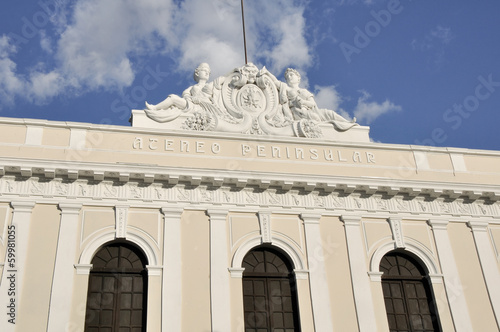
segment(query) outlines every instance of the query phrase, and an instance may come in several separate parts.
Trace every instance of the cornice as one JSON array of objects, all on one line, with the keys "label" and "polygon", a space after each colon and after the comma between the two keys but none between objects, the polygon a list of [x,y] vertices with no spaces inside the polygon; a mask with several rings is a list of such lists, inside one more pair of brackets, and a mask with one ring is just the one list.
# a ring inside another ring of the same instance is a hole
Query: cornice
[{"label": "cornice", "polygon": [[98,183],[107,181],[120,184],[135,183],[142,187],[151,185],[172,186],[179,184],[192,187],[203,186],[214,188],[229,186],[240,189],[247,188],[257,188],[261,190],[273,189],[285,192],[295,189],[307,192],[318,192],[326,194],[339,191],[345,195],[357,194],[361,196],[390,197],[401,195],[407,198],[436,199],[441,198],[447,201],[461,199],[473,201],[478,199],[491,202],[500,201],[500,186],[484,184],[477,184],[430,181],[401,180],[381,178],[334,176],[316,176],[300,174],[279,174],[268,172],[181,168],[141,164],[118,164],[92,163],[33,160],[27,160],[8,158],[0,158],[0,177],[11,176],[24,180],[35,179],[40,182],[55,181],[62,183],[69,183],[79,180]]}]

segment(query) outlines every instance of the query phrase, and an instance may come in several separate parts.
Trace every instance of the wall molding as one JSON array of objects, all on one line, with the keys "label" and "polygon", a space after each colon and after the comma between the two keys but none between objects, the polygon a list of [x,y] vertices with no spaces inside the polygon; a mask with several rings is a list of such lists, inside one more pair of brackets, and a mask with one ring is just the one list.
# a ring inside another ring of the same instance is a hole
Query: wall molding
[{"label": "wall molding", "polygon": [[[413,240],[407,238],[405,242],[405,246],[404,250],[413,254],[418,257],[427,270],[429,275],[439,275],[440,273],[439,265],[435,258],[433,253],[427,248]],[[381,260],[387,253],[394,250],[398,248],[395,241],[389,241],[384,244],[379,244],[376,249],[373,253],[370,258],[370,273],[378,273]]]},{"label": "wall molding", "polygon": [[[87,243],[81,252],[79,260],[77,265],[80,266],[91,264],[91,261],[97,251],[105,244],[114,240],[116,233],[114,229],[108,231],[105,233],[101,233],[100,235],[96,236]],[[150,244],[147,238],[141,236],[133,233],[128,233],[127,240],[128,241],[135,244],[143,251],[147,258],[149,266],[158,266],[159,261],[158,257],[157,248],[155,248],[155,245]]]},{"label": "wall molding", "polygon": [[288,208],[356,211],[419,214],[429,215],[429,219],[434,216],[444,215],[454,217],[466,216],[499,218],[500,214],[500,187],[491,185],[459,184],[444,182],[424,182],[393,179],[389,187],[385,179],[333,176],[323,177],[301,175],[300,182],[295,175],[272,174],[260,172],[224,171],[214,175],[198,169],[163,167],[143,167],[90,163],[29,161],[29,163],[7,158],[0,158],[4,162],[0,169],[0,198],[17,199],[24,197],[47,200],[73,199],[99,201],[122,201],[126,204],[136,203],[177,202],[188,204],[204,204],[245,206],[254,207],[258,210],[279,206]]},{"label": "wall molding", "polygon": [[[278,237],[274,237],[272,245],[277,247],[284,251],[288,255],[292,262],[294,266],[294,270],[302,271],[306,271],[303,259],[299,249],[295,247],[295,245]],[[231,268],[233,269],[242,267],[241,265],[246,254],[252,249],[262,244],[261,237],[260,235],[246,240],[245,242],[241,243],[236,251],[233,255],[231,262]]]}]

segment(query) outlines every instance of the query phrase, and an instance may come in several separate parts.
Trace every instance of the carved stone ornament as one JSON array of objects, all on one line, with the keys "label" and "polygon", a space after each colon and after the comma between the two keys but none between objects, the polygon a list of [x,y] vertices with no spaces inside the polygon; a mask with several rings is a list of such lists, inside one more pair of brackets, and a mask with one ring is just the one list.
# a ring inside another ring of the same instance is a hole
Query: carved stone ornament
[{"label": "carved stone ornament", "polygon": [[202,62],[195,71],[194,78],[197,83],[184,91],[182,96],[170,95],[163,101],[155,105],[147,103],[145,110],[133,110],[132,126],[151,127],[160,128],[202,131],[212,131],[251,134],[256,135],[270,135],[298,137],[339,139],[334,135],[348,131],[355,132],[349,140],[368,140],[368,127],[359,126],[356,122],[344,118],[332,110],[318,108],[312,93],[305,89],[299,87],[300,75],[295,69],[288,69],[285,74],[286,82],[281,82],[264,67],[260,70],[252,63],[236,68],[228,74],[209,82],[210,66]]},{"label": "carved stone ornament", "polygon": [[404,239],[402,228],[402,223],[401,219],[395,218],[389,218],[389,222],[391,227],[391,229],[395,243],[396,248],[405,248],[405,244]]},{"label": "carved stone ornament", "polygon": [[262,243],[272,243],[271,224],[271,217],[270,213],[266,212],[259,212],[258,215],[259,220],[262,239]]},{"label": "carved stone ornament", "polygon": [[[460,216],[468,220],[472,217],[490,217],[496,220],[500,218],[500,202],[480,200],[470,202],[459,199],[452,203],[446,202],[441,198],[429,202],[422,197],[408,198],[402,202],[402,196],[388,196],[383,198],[378,195],[362,196],[358,193],[346,194],[340,194],[335,191],[329,194],[321,193],[314,191],[303,193],[292,191],[279,192],[272,188],[264,190],[257,190],[247,187],[237,191],[233,191],[228,187],[208,188],[203,185],[190,187],[182,184],[171,186],[164,186],[160,183],[154,183],[143,187],[134,181],[125,184],[109,181],[98,181],[78,180],[68,183],[61,183],[61,179],[53,179],[49,181],[42,181],[34,176],[30,182],[9,175],[0,177],[0,197],[11,200],[16,198],[33,197],[38,201],[49,202],[67,199],[89,202],[100,201],[114,204],[117,200],[128,206],[134,204],[155,204],[167,201],[183,202],[197,205],[201,203],[214,205],[245,206],[255,206],[291,209],[295,208],[304,209],[321,209],[333,211],[344,210],[364,212],[368,211],[401,214],[419,214],[424,213],[437,215]],[[116,227],[121,231],[124,227]]]},{"label": "carved stone ornament", "polygon": [[115,226],[116,238],[126,238],[126,233],[128,214],[128,206],[116,206],[115,209]]}]

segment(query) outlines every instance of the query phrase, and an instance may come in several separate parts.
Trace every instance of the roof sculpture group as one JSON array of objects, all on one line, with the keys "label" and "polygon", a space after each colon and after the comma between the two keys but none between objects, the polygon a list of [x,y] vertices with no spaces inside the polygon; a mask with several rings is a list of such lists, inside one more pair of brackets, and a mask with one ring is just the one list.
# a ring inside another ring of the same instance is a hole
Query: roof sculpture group
[{"label": "roof sculpture group", "polygon": [[306,89],[298,87],[302,76],[295,70],[290,68],[286,70],[285,75],[286,83],[280,81],[264,67],[260,71],[254,64],[249,63],[234,70],[226,76],[219,77],[209,83],[210,69],[208,63],[201,63],[194,72],[194,79],[197,83],[185,90],[181,96],[171,95],[161,102],[155,105],[146,104],[145,114],[151,119],[157,122],[176,122],[183,118],[182,127],[187,130],[210,131],[318,138],[323,136],[321,127],[324,123],[334,127],[336,131],[346,131],[358,125],[355,120],[349,121],[332,110],[319,108],[314,99],[314,95]]}]

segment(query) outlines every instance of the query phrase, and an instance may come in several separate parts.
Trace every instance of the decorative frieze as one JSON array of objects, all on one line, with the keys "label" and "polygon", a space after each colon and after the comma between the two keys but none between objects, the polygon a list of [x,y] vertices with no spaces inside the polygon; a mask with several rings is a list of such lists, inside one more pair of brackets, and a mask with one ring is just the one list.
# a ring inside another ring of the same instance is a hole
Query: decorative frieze
[{"label": "decorative frieze", "polygon": [[484,199],[470,200],[461,198],[453,199],[446,197],[431,198],[427,196],[392,195],[376,193],[372,195],[355,191],[349,193],[348,187],[345,191],[337,190],[330,192],[319,190],[306,191],[293,188],[289,190],[281,190],[274,187],[250,186],[250,181],[242,187],[226,186],[215,187],[201,183],[197,185],[191,185],[180,182],[174,185],[167,183],[155,182],[151,183],[141,182],[97,181],[85,179],[78,179],[74,181],[66,181],[60,178],[51,179],[34,177],[28,178],[9,176],[0,177],[0,197],[12,199],[18,197],[38,197],[46,199],[54,198],[60,202],[60,198],[110,201],[161,202],[181,202],[189,204],[231,205],[242,206],[320,209],[335,211],[340,210],[370,212],[438,215],[496,217],[500,214],[498,203]]}]

